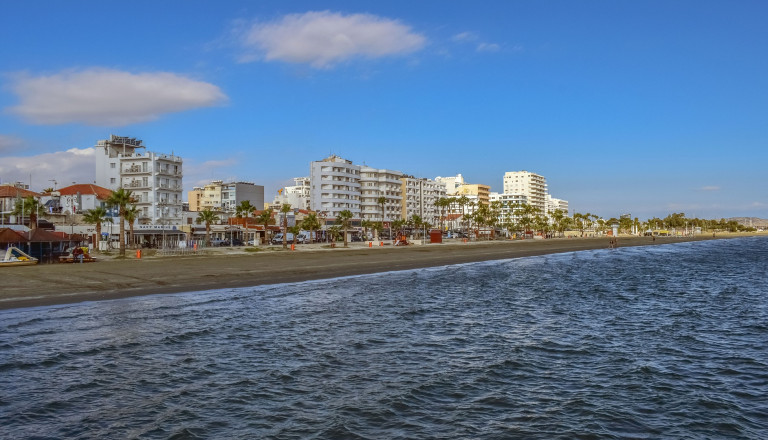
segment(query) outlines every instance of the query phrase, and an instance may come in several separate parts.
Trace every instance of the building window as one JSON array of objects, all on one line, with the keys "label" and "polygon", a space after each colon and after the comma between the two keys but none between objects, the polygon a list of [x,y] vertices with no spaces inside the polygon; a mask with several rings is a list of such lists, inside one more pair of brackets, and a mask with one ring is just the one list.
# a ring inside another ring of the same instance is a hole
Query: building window
[{"label": "building window", "polygon": [[111,184],[115,184],[116,182],[116,178],[110,178],[110,182]]},{"label": "building window", "polygon": [[116,167],[116,163],[110,163],[110,167],[111,169],[115,169]]}]

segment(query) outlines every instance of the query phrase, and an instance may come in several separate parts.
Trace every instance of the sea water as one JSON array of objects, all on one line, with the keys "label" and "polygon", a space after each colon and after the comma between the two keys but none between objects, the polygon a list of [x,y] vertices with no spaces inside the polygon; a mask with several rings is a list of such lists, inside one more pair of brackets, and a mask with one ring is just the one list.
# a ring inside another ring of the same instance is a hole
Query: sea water
[{"label": "sea water", "polygon": [[442,438],[446,439],[563,438],[768,438],[768,238],[747,238],[570,253],[290,284],[0,311],[0,438],[204,438],[347,439]]}]

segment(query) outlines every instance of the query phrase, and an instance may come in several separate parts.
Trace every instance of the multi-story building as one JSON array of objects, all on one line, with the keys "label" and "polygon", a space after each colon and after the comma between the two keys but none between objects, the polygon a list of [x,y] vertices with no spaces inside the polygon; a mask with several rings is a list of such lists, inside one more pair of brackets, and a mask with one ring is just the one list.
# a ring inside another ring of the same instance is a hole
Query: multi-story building
[{"label": "multi-story building", "polygon": [[248,201],[257,209],[261,209],[264,203],[264,187],[250,182],[237,182],[225,183],[220,180],[216,180],[202,187],[195,187],[192,191],[188,191],[189,211],[202,211],[206,209],[223,212],[234,212],[239,204],[244,201]]},{"label": "multi-story building", "polygon": [[401,191],[401,182],[402,172],[384,169],[378,169],[366,166],[362,166],[360,170],[360,186],[361,218],[373,221],[392,221],[400,218],[401,204],[403,197]]},{"label": "multi-story building", "polygon": [[135,205],[139,210],[139,223],[161,225],[177,225],[181,224],[182,200],[182,157],[146,151],[143,141],[138,139],[111,135],[109,139],[97,141],[96,147],[96,184],[112,190],[123,188],[132,191]]},{"label": "multi-story building", "polygon": [[440,209],[436,205],[437,200],[446,196],[446,189],[443,183],[424,178],[415,178],[411,176],[400,178],[401,182],[402,203],[401,206],[401,218],[408,219],[417,214],[422,220],[434,225],[438,225],[440,221]]},{"label": "multi-story building", "polygon": [[505,223],[514,222],[520,217],[514,214],[518,206],[528,203],[527,196],[520,194],[507,194],[494,192],[489,194],[491,203],[496,202],[500,202],[499,205],[500,213],[499,220],[502,224]]},{"label": "multi-story building", "polygon": [[286,204],[290,204],[294,208],[306,210],[310,210],[310,194],[311,188],[310,181],[310,177],[297,177],[293,179],[295,184],[296,185],[286,187],[279,190],[278,195],[274,198],[273,205],[277,206]]},{"label": "multi-story building", "polygon": [[455,195],[459,197],[466,196],[477,204],[489,205],[490,201],[490,186],[481,184],[463,184],[457,188]]},{"label": "multi-story building", "polygon": [[434,179],[436,182],[444,184],[446,189],[446,196],[453,196],[457,194],[458,190],[461,186],[465,184],[464,178],[460,173],[455,176],[447,177],[441,177],[439,176]]},{"label": "multi-story building", "polygon": [[0,184],[0,224],[4,224],[8,221],[8,217],[14,210],[17,202],[26,197],[33,197],[39,200],[42,194],[28,190],[29,186],[20,182],[15,183],[10,183]]},{"label": "multi-story building", "polygon": [[504,194],[520,194],[526,196],[528,204],[540,210],[542,214],[547,212],[546,195],[547,197],[547,185],[546,180],[543,176],[527,171],[517,171],[515,172],[506,172],[503,178],[503,190]]},{"label": "multi-story building", "polygon": [[360,166],[354,164],[350,161],[334,155],[320,161],[314,161],[310,163],[310,208],[330,218],[335,218],[341,211],[348,210],[352,212],[354,218],[360,218],[361,211],[360,206]]},{"label": "multi-story building", "polygon": [[561,210],[567,216],[569,212],[569,206],[568,201],[561,199],[553,198],[551,195],[547,194],[546,199],[546,204],[547,208],[546,209],[547,215],[549,215],[557,210]]}]

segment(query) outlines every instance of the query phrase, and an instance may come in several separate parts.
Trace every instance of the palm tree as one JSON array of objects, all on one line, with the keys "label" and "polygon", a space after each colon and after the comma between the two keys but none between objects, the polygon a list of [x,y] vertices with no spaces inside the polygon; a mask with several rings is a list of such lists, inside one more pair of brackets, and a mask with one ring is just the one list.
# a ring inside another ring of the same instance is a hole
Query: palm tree
[{"label": "palm tree", "polygon": [[301,223],[302,228],[310,232],[310,243],[314,242],[315,235],[315,231],[319,229],[321,226],[316,214],[317,213],[311,212],[305,216]]},{"label": "palm tree", "polygon": [[12,213],[11,214],[23,217],[25,215],[29,214],[29,229],[36,229],[37,225],[38,215],[42,215],[45,213],[44,208],[40,201],[32,196],[28,196],[24,198],[17,200],[16,204]]},{"label": "palm tree", "polygon": [[439,217],[441,231],[444,231],[445,209],[452,203],[450,198],[442,197],[435,201],[435,207],[439,208],[440,212],[440,219]]},{"label": "palm tree", "polygon": [[280,211],[282,215],[283,231],[283,249],[287,249],[287,220],[288,216],[287,215],[291,210],[291,204],[282,204]]},{"label": "palm tree", "polygon": [[566,217],[564,211],[560,209],[555,209],[557,210],[552,211],[550,215],[552,219],[555,229],[559,234],[562,237],[564,229],[564,220]]},{"label": "palm tree", "polygon": [[250,215],[256,208],[251,204],[249,200],[243,200],[236,208],[236,216],[240,218],[244,217],[248,219]]},{"label": "palm tree", "polygon": [[127,221],[129,228],[129,243],[134,244],[134,224],[139,215],[141,211],[137,206],[131,206],[126,209],[125,214],[125,220]]},{"label": "palm tree", "polygon": [[199,224],[204,223],[206,228],[206,236],[205,240],[206,246],[210,246],[210,234],[211,224],[220,222],[220,217],[214,212],[209,208],[205,208],[204,210],[199,212],[196,222]]},{"label": "palm tree", "polygon": [[350,225],[353,215],[351,211],[347,210],[343,210],[337,215],[336,219],[337,223],[343,231],[343,235],[344,247],[347,248],[347,231]]},{"label": "palm tree", "polygon": [[100,240],[102,227],[102,223],[108,222],[112,223],[112,218],[107,215],[107,210],[103,207],[98,207],[94,209],[90,209],[86,211],[83,217],[83,221],[90,224],[95,224],[96,229],[95,250],[98,252],[100,248]]},{"label": "palm tree", "polygon": [[[385,221],[386,223],[385,209],[386,197],[383,196],[379,196],[377,200],[378,204],[381,206],[382,214],[382,225]],[[391,233],[392,229],[390,225],[389,233],[390,231],[390,240],[392,235]]]},{"label": "palm tree", "polygon": [[419,215],[415,214],[413,214],[411,218],[408,220],[409,226],[411,226],[415,229],[420,231],[418,235],[422,234],[420,230],[423,224],[423,220]]},{"label": "palm tree", "polygon": [[[272,217],[273,213],[272,209],[265,209],[257,216],[255,220],[259,224],[264,226],[264,236],[266,242],[268,237],[267,238],[268,225],[273,224],[274,220]],[[255,246],[255,240],[254,243]]]},{"label": "palm tree", "polygon": [[106,205],[110,207],[114,207],[118,208],[119,216],[120,220],[119,227],[120,238],[119,243],[119,257],[125,257],[125,218],[126,210],[131,202],[133,202],[132,191],[123,188],[119,188],[113,192],[106,201]]},{"label": "palm tree", "polygon": [[[247,233],[248,231],[248,219],[255,209],[255,208],[250,202],[250,200],[243,200],[236,208],[236,216],[239,218],[245,217],[245,221],[244,225]],[[254,234],[254,244],[255,242],[255,232]]]}]

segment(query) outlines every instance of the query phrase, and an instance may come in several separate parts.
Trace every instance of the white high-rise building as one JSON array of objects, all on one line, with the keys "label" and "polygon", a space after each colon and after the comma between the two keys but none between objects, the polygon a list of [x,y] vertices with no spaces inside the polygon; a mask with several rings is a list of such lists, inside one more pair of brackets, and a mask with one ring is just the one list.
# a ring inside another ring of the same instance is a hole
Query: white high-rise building
[{"label": "white high-rise building", "polygon": [[543,176],[527,171],[518,171],[514,172],[506,172],[503,178],[503,190],[504,194],[518,194],[526,196],[528,204],[540,210],[542,214],[546,213],[547,206],[546,202],[547,190],[547,185],[546,180]]},{"label": "white high-rise building", "polygon": [[290,204],[292,208],[296,208],[306,210],[310,209],[311,188],[310,177],[297,177],[293,179],[295,184],[292,186],[286,186],[278,196],[274,200],[274,204],[277,205]]},{"label": "white high-rise building", "polygon": [[566,216],[569,214],[569,206],[568,201],[561,199],[554,198],[550,195],[548,193],[546,197],[547,211],[547,215],[549,215],[557,210],[561,210]]},{"label": "white high-rise building", "polygon": [[[399,171],[372,168],[364,165],[360,170],[361,212],[361,218],[373,221],[392,221],[400,218],[400,209],[402,200],[401,187],[401,178],[404,174]],[[380,197],[384,197],[383,212],[382,211],[382,203],[378,203]]]},{"label": "white high-rise building", "polygon": [[354,164],[350,161],[333,155],[321,161],[314,161],[310,163],[310,209],[324,214],[330,218],[335,218],[341,211],[348,210],[352,212],[354,218],[360,218],[360,166]]},{"label": "white high-rise building", "polygon": [[519,216],[515,215],[515,211],[518,206],[529,203],[526,196],[521,194],[508,194],[492,192],[489,196],[491,203],[496,202],[500,202],[500,214],[499,219],[502,224],[511,222],[514,223],[519,219]]},{"label": "white high-rise building", "polygon": [[411,176],[401,178],[402,208],[402,218],[408,219],[417,214],[424,221],[429,223],[434,226],[438,226],[440,221],[440,210],[436,205],[437,200],[446,196],[446,189],[443,183],[424,178],[415,178]]},{"label": "white high-rise building", "polygon": [[434,181],[444,184],[446,188],[446,196],[452,196],[456,195],[460,187],[465,184],[464,178],[460,173],[455,176],[447,177],[441,177],[439,176],[434,179]]},{"label": "white high-rise building", "polygon": [[151,152],[147,150],[140,139],[110,135],[109,139],[97,141],[96,147],[96,184],[114,191],[121,187],[132,191],[136,207],[140,210],[138,219],[140,224],[170,225],[181,225],[182,206],[182,157]]}]

